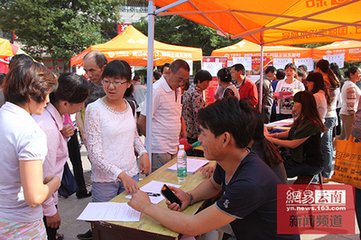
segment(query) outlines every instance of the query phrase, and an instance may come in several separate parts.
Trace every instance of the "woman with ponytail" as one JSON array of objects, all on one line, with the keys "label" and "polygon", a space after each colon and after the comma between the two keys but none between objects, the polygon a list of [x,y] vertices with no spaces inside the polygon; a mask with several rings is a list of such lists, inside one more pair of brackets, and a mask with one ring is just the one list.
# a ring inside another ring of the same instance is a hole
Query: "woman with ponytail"
[{"label": "woman with ponytail", "polygon": [[316,71],[322,74],[324,82],[326,89],[326,93],[329,97],[327,106],[327,110],[324,123],[325,127],[325,131],[321,138],[321,148],[323,160],[324,165],[323,166],[322,176],[326,178],[330,178],[333,168],[332,164],[333,158],[333,144],[332,133],[333,129],[336,125],[337,121],[337,111],[336,113],[337,102],[340,92],[340,81],[336,76],[331,69],[328,61],[323,59],[318,61],[316,65]]}]

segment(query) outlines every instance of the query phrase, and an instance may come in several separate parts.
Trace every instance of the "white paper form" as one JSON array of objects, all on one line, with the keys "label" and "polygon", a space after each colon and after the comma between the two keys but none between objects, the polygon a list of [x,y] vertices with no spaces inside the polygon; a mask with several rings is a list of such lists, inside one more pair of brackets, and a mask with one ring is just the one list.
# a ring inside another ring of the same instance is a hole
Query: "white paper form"
[{"label": "white paper form", "polygon": [[[161,188],[162,188],[164,184],[178,188],[182,187],[180,185],[164,182],[162,182],[153,180],[139,189],[145,192],[150,193],[148,196],[149,196],[150,200],[153,204],[157,204],[160,202],[164,199],[165,199],[164,197],[161,193]],[[131,195],[127,195],[126,198],[131,199]],[[156,195],[158,196],[153,196]]]},{"label": "white paper form", "polygon": [[127,203],[105,202],[90,202],[77,219],[77,220],[92,221],[139,221],[141,213],[137,211],[130,207]]},{"label": "white paper form", "polygon": [[[204,160],[191,158],[187,158],[187,172],[190,173],[194,173],[200,168],[205,165],[209,162],[208,160]],[[177,169],[177,164],[175,164],[168,168],[170,170],[176,171]]]}]

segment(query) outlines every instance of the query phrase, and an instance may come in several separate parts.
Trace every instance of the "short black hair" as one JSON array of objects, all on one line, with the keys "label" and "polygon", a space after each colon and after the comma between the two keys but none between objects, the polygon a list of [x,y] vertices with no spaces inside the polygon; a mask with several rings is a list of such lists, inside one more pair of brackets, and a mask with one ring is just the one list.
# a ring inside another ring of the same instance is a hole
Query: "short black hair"
[{"label": "short black hair", "polygon": [[299,68],[297,69],[299,69],[303,70],[306,74],[308,71],[308,69],[306,65],[301,65],[297,67]]},{"label": "short black hair", "polygon": [[70,103],[80,103],[86,100],[90,93],[90,85],[88,81],[82,76],[80,76],[74,73],[65,73],[61,74],[58,80],[58,88],[50,94],[50,102],[54,104],[55,103],[61,100],[66,101]]},{"label": "short black hair", "polygon": [[295,64],[291,63],[287,63],[289,64],[286,64],[284,70],[288,69],[286,68],[291,68],[292,69],[296,72],[297,72],[297,68]]},{"label": "short black hair", "polygon": [[170,67],[170,63],[165,63],[161,68],[161,74],[165,73],[163,71],[165,70],[163,69],[167,67],[168,69]]},{"label": "short black hair", "polygon": [[251,111],[249,107],[245,107],[247,103],[243,102],[239,102],[235,97],[230,97],[215,102],[202,109],[198,113],[198,122],[203,128],[207,129],[213,133],[216,137],[220,135],[225,132],[227,132],[231,134],[235,140],[236,144],[238,148],[246,148],[253,137],[255,125],[254,116]]},{"label": "short black hair", "polygon": [[194,79],[194,84],[203,83],[201,82],[207,81],[211,81],[212,79],[212,75],[206,70],[200,70],[195,74]]},{"label": "short black hair", "polygon": [[170,70],[174,73],[176,73],[180,70],[178,69],[183,69],[188,72],[190,72],[190,68],[188,64],[185,60],[179,59],[178,59],[174,61],[170,64],[169,69],[170,67]]},{"label": "short black hair", "polygon": [[268,66],[265,71],[265,75],[266,74],[270,72],[276,72],[277,71],[275,67],[273,66]]},{"label": "short black hair", "polygon": [[155,80],[159,80],[161,77],[161,73],[157,71],[154,71],[153,73],[153,77]]},{"label": "short black hair", "polygon": [[237,63],[239,64],[235,64],[230,68],[233,68],[237,71],[241,71],[242,73],[243,76],[244,74],[245,76],[246,72],[245,68],[243,64]]},{"label": "short black hair", "polygon": [[112,77],[123,78],[127,80],[127,81],[131,81],[132,72],[131,69],[130,65],[125,61],[123,60],[113,60],[107,64],[103,71],[101,78],[102,79],[105,77]]},{"label": "short black hair", "polygon": [[277,69],[276,78],[278,80],[283,80],[285,77],[285,73],[284,69]]},{"label": "short black hair", "polygon": [[222,68],[217,72],[217,76],[220,81],[223,82],[227,83],[232,81],[232,78],[230,72],[228,68]]}]

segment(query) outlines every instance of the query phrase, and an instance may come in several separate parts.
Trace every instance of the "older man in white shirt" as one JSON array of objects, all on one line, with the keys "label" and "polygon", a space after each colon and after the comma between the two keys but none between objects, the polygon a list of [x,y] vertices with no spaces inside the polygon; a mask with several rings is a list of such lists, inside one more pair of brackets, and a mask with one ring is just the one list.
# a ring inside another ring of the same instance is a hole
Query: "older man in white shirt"
[{"label": "older man in white shirt", "polygon": [[[181,83],[189,78],[190,67],[184,60],[177,59],[171,64],[169,74],[165,76],[163,75],[158,81],[153,84],[153,95],[152,124],[152,171],[154,171],[175,157],[179,141],[179,136],[181,128],[181,93],[179,87]],[[143,107],[138,121],[138,125],[141,133],[145,135],[146,129],[146,109]]]}]

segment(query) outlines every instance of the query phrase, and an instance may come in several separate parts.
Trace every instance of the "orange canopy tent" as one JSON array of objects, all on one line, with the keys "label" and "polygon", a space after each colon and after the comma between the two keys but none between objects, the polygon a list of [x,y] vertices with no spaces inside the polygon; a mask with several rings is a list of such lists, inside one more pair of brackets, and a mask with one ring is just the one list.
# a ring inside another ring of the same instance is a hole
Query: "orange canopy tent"
[{"label": "orange canopy tent", "polygon": [[346,61],[361,61],[361,41],[339,41],[341,42],[337,42],[316,48],[313,49],[313,57],[316,59],[322,59],[323,57],[324,56],[336,54],[344,54],[345,60]]},{"label": "orange canopy tent", "polygon": [[[121,59],[126,61],[133,66],[147,66],[148,51],[148,38],[138,30],[132,26],[128,26],[122,33],[104,44],[93,45],[82,52],[78,55],[71,58],[71,65],[77,65],[82,63],[82,60],[85,54],[92,50],[97,50],[103,53],[108,60]],[[153,60],[155,65],[162,65],[167,62],[171,62],[175,59],[179,58],[187,60],[200,61],[202,58],[202,49],[198,48],[186,47],[167,44],[156,41],[154,41],[154,56]]]},{"label": "orange canopy tent", "polygon": [[278,0],[270,1],[266,0],[244,1],[192,0],[154,0],[155,5],[162,8],[155,12],[160,16],[167,15],[179,15],[183,17],[218,30],[221,34],[235,38],[243,38],[261,45],[286,45],[336,41],[345,40],[356,40],[361,39],[361,24],[359,10],[361,7],[361,0],[287,0],[289,1]]},{"label": "orange canopy tent", "polygon": [[[222,48],[212,51],[211,56],[224,56],[228,57],[228,60],[232,60],[233,57],[254,56],[260,56],[261,50],[261,46],[257,44],[250,42],[246,40],[242,40],[236,44]],[[264,56],[268,57],[279,58],[284,58],[288,57],[295,58],[312,58],[312,48],[304,48],[285,46],[265,46],[263,50],[264,50]]]},{"label": "orange canopy tent", "polygon": [[[261,45],[261,70],[263,67],[263,46],[270,45],[289,45],[322,42],[330,42],[344,40],[357,40],[361,39],[361,21],[359,11],[361,8],[361,0],[276,0],[272,1],[266,0],[260,0],[248,1],[244,0],[234,1],[204,0],[148,0],[148,34],[151,39],[154,35],[154,16],[177,15],[186,18],[206,26],[216,29],[220,34],[234,38],[242,38]],[[147,75],[149,79],[152,75],[152,62],[148,61]],[[151,135],[151,122],[147,117],[147,136]],[[151,148],[149,147],[151,140],[147,137],[146,141],[147,149],[151,154]],[[152,99],[151,90],[147,95],[147,101],[151,103]],[[152,42],[149,45],[149,55],[152,55],[153,49]],[[147,115],[151,114],[151,106],[147,110]],[[264,78],[261,73],[261,85]],[[260,96],[262,96],[262,88],[260,88]],[[160,8],[155,9],[154,5]],[[147,85],[150,89],[151,84]]]}]

